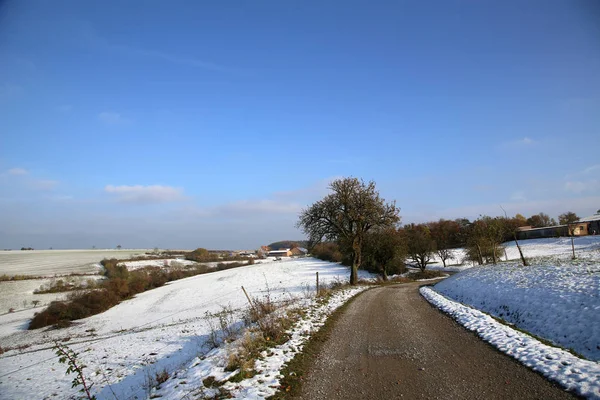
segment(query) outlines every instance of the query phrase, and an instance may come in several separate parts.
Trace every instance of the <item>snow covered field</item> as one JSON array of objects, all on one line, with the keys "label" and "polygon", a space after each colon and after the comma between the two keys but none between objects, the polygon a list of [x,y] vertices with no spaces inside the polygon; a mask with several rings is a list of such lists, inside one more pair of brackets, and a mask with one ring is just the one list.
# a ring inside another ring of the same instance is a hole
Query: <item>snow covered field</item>
[{"label": "snow covered field", "polygon": [[[65,398],[78,392],[71,388],[72,376],[65,375],[65,365],[59,363],[51,349],[54,341],[68,339],[66,343],[79,353],[99,399],[113,399],[113,390],[121,400],[147,397],[146,382],[151,374],[164,370],[170,373],[178,370],[206,352],[205,344],[210,331],[205,312],[216,312],[228,305],[234,308],[246,307],[247,302],[241,289],[242,284],[254,298],[265,294],[267,286],[274,297],[301,296],[311,285],[313,290],[317,270],[322,283],[348,279],[347,267],[308,258],[259,264],[202,275],[172,282],[162,287],[142,293],[101,314],[81,320],[74,326],[61,330],[25,330],[34,310],[26,310],[19,313],[0,315],[0,346],[11,349],[0,356],[0,399],[31,398]],[[371,276],[361,271],[363,277]]]},{"label": "snow covered field", "polygon": [[22,251],[18,250],[4,251],[0,251],[0,275],[6,274],[10,276],[15,275],[48,276],[76,273],[88,274],[98,272],[99,268],[99,261],[105,258],[112,258],[123,259],[138,255],[142,255],[149,250],[140,249],[104,250],[44,250]]},{"label": "snow covered field", "polygon": [[[48,304],[52,301],[62,299],[66,296],[66,293],[33,294],[33,291],[40,288],[40,286],[50,284],[53,280],[49,278],[43,279],[0,282],[0,314],[7,313],[10,308],[17,311],[29,309],[33,307],[32,301],[39,301],[38,306],[43,306]],[[39,307],[36,311],[41,311]],[[4,326],[0,326],[1,331]]]},{"label": "snow covered field", "polygon": [[[533,262],[539,262],[551,258],[554,260],[569,260],[572,256],[571,238],[550,238],[521,240],[519,243],[526,258]],[[600,235],[574,238],[574,244],[576,255],[581,260],[600,261]],[[427,267],[429,269],[437,269],[454,272],[459,272],[474,267],[472,263],[465,260],[465,253],[464,249],[451,249],[452,258],[447,261],[448,267],[444,269],[441,261],[438,256],[433,257],[435,262]],[[506,261],[507,256],[509,261],[519,261],[520,257],[514,240],[502,244],[506,250],[506,254],[501,254],[501,261]]]},{"label": "snow covered field", "polygon": [[[468,328],[476,331],[483,338],[527,365],[587,397],[600,399],[600,236],[579,238],[575,240],[577,260],[571,260],[571,239],[538,239],[523,241],[523,250],[532,265],[526,268],[515,262],[505,262],[500,264],[474,267],[439,282],[433,289],[423,288],[422,292],[425,297]],[[501,319],[517,327],[567,350],[571,350],[588,360],[578,359],[566,351],[549,347],[528,336],[502,325],[480,311]],[[507,252],[515,250],[509,246]]]}]

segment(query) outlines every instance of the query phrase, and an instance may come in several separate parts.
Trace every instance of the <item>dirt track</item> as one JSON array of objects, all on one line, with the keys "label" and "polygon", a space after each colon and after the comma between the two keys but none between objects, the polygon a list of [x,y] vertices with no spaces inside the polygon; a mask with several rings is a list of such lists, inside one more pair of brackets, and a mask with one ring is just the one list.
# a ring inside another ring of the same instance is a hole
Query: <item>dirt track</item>
[{"label": "dirt track", "polygon": [[406,284],[372,289],[359,296],[345,311],[335,324],[330,338],[325,344],[318,360],[303,381],[301,398],[306,399],[393,399],[397,398],[416,399],[565,399],[574,397],[556,385],[510,358],[500,353],[433,307],[418,294],[418,284]]}]

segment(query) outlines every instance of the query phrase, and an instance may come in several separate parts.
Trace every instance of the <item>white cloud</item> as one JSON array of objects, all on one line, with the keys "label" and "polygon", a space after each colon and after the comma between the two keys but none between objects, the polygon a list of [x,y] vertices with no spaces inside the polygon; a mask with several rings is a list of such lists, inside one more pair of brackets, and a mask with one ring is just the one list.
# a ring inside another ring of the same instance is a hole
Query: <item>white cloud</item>
[{"label": "white cloud", "polygon": [[107,112],[102,112],[98,114],[98,119],[102,122],[108,125],[121,125],[128,124],[133,121],[124,117],[119,113],[105,111]]},{"label": "white cloud", "polygon": [[127,203],[149,204],[152,203],[163,203],[180,201],[185,199],[182,189],[169,186],[155,185],[150,185],[146,186],[142,185],[120,185],[122,186],[107,185],[105,188],[105,192],[115,196],[117,201]]},{"label": "white cloud", "polygon": [[12,168],[7,171],[7,173],[10,175],[27,175],[28,173],[28,171],[22,168]]},{"label": "white cloud", "polygon": [[41,180],[37,179],[35,180],[31,180],[28,184],[30,187],[36,190],[51,190],[55,188],[59,183],[58,181],[54,180]]},{"label": "white cloud", "polygon": [[536,141],[528,137],[523,137],[523,138],[515,140],[509,143],[510,144],[514,146],[529,146],[537,143]]},{"label": "white cloud", "polygon": [[600,191],[600,181],[593,179],[595,180],[581,181],[567,181],[565,184],[565,190],[570,192],[579,193]]}]

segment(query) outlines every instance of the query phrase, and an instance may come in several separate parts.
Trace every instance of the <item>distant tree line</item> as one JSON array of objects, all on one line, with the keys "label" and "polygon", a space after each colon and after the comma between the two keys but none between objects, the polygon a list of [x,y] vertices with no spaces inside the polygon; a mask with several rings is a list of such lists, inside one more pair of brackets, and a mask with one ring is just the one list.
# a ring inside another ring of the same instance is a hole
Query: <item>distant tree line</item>
[{"label": "distant tree line", "polygon": [[[356,283],[356,269],[361,268],[381,274],[384,280],[388,275],[404,271],[407,261],[424,271],[437,255],[445,267],[452,258],[454,248],[466,248],[466,260],[479,264],[497,263],[505,253],[501,243],[514,240],[517,244],[523,265],[528,265],[517,241],[517,233],[520,227],[529,226],[534,228],[558,225],[556,221],[543,212],[527,218],[520,214],[513,216],[495,217],[483,215],[473,221],[466,218],[451,220],[442,219],[424,223],[399,226],[400,218],[395,202],[386,203],[375,189],[375,182],[366,183],[356,178],[342,178],[331,183],[329,195],[302,211],[297,225],[309,236],[309,249],[312,255],[327,261],[340,262],[351,267],[351,284]],[[569,211],[558,216],[561,225],[574,223],[580,219],[576,214]]]}]

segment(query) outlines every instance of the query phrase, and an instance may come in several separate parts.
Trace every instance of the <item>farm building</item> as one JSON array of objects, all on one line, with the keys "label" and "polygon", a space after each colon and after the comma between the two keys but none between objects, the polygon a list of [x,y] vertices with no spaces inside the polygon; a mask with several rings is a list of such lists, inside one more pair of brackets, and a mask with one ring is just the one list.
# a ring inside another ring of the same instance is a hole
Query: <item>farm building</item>
[{"label": "farm building", "polygon": [[533,228],[529,226],[519,227],[517,235],[518,239],[526,239],[545,238],[563,236],[583,236],[596,234],[600,234],[600,213],[589,217],[583,218],[576,222],[571,224],[537,228]]},{"label": "farm building", "polygon": [[270,251],[267,255],[269,257],[288,257],[292,256],[292,251],[289,249],[282,249],[280,250],[274,250]]},{"label": "farm building", "polygon": [[519,240],[554,237],[563,236],[569,236],[568,225],[558,225],[556,226],[545,227],[537,228],[532,228],[528,226],[518,228],[517,236]]},{"label": "farm building", "polygon": [[600,234],[600,214],[597,214],[581,219],[577,222],[580,224],[586,224],[587,226],[587,233],[585,234]]},{"label": "farm building", "polygon": [[307,254],[308,252],[306,249],[298,247],[296,247],[290,250],[293,256],[302,256]]}]

